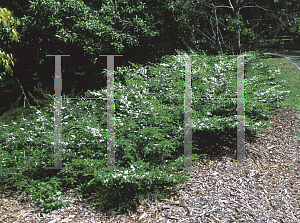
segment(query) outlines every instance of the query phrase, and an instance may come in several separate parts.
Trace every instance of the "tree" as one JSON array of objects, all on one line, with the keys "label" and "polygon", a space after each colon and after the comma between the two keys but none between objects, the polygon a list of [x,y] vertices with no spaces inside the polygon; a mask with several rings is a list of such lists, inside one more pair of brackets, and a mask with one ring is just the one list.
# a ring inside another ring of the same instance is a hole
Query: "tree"
[{"label": "tree", "polygon": [[[39,80],[49,88],[53,88],[53,74],[54,69],[53,60],[44,56],[50,54],[71,54],[71,58],[62,58],[63,86],[64,93],[70,91],[73,84],[77,82],[84,88],[92,89],[106,86],[106,77],[100,75],[103,68],[106,68],[106,59],[99,58],[99,54],[121,54],[125,55],[116,59],[116,66],[129,65],[128,61],[143,64],[147,62],[153,62],[163,54],[170,54],[175,53],[175,49],[187,49],[187,45],[191,45],[190,34],[192,30],[185,26],[185,20],[176,20],[181,13],[180,9],[171,10],[172,0],[133,0],[129,1],[121,0],[112,1],[108,0],[98,1],[56,0],[23,0],[23,4],[18,6],[20,14],[26,22],[21,28],[22,39],[19,44],[11,49],[18,57],[18,67],[23,68],[14,72],[25,81],[32,81],[34,71],[39,74]],[[91,86],[91,78],[94,84]],[[51,66],[53,70],[49,70]]]},{"label": "tree", "polygon": [[[221,52],[229,52],[233,45],[235,55],[242,51],[251,50],[257,50],[259,45],[259,40],[268,36],[272,37],[278,41],[280,35],[293,35],[295,39],[299,36],[300,14],[298,10],[300,6],[300,2],[295,0],[289,1],[285,1],[281,0],[277,1],[271,0],[262,1],[254,0],[209,0],[193,1],[181,1],[182,7],[186,9],[184,15],[186,22],[194,30],[193,34],[193,38],[198,40],[200,39],[203,44],[202,48],[208,47],[216,53]],[[198,17],[195,17],[195,10],[198,10]],[[191,7],[191,2],[193,2],[193,7]]]},{"label": "tree", "polygon": [[[16,30],[17,26],[22,22],[18,19],[13,17],[13,12],[10,11],[6,8],[0,8],[0,29],[3,34],[3,30],[5,30],[5,32],[9,34],[11,42],[12,41],[16,41],[16,42],[21,38]],[[14,59],[12,54],[7,54],[1,47],[0,50],[0,65],[4,66],[5,72],[0,75],[5,75],[7,73],[8,73],[12,76],[13,75],[13,71],[10,65],[14,66]],[[2,34],[1,37],[3,41],[4,39],[3,35]],[[1,79],[3,78],[0,76],[0,80]]]},{"label": "tree", "polygon": [[[34,72],[38,73],[39,81],[49,89],[53,88],[54,67],[53,60],[45,55],[52,54],[70,54],[72,57],[62,59],[63,85],[63,92],[70,92],[73,84],[80,83],[81,89],[99,89],[106,86],[106,77],[101,72],[106,66],[105,58],[99,58],[99,54],[124,54],[115,60],[116,66],[126,66],[130,65],[128,61],[143,64],[156,61],[163,55],[175,53],[175,49],[187,50],[192,49],[197,53],[204,51],[209,54],[230,52],[232,45],[236,53],[258,47],[258,40],[270,34],[275,37],[283,29],[287,32],[298,32],[297,22],[299,21],[298,12],[294,10],[299,4],[296,0],[285,2],[281,0],[276,3],[272,0],[261,2],[257,0],[250,1],[242,0],[175,0],[89,0],[23,0],[21,1],[9,1],[15,12],[27,23],[21,26],[20,32],[22,39],[17,43],[12,43],[6,50],[12,52],[18,59],[18,64],[14,70],[16,75],[24,81],[32,81]],[[280,10],[281,5],[285,11]],[[291,5],[286,4],[291,1]]]}]

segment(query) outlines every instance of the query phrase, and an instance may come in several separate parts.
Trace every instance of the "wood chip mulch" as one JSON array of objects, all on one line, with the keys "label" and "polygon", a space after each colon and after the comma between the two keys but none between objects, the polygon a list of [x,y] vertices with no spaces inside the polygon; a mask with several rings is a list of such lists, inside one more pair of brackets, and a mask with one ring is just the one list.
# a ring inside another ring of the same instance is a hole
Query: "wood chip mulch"
[{"label": "wood chip mulch", "polygon": [[277,110],[279,113],[271,117],[270,122],[274,125],[256,134],[256,140],[250,142],[246,141],[245,145],[246,157],[243,168],[238,168],[233,158],[223,156],[221,160],[204,159],[194,164],[194,168],[190,175],[189,182],[176,186],[179,190],[177,194],[173,194],[165,203],[151,199],[151,196],[139,205],[136,211],[125,214],[119,213],[112,209],[106,213],[95,208],[88,207],[90,200],[77,198],[70,191],[69,196],[59,198],[70,202],[69,206],[44,215],[41,211],[38,203],[30,201],[20,202],[20,192],[8,193],[1,193],[0,222],[46,222],[50,223],[59,222],[177,222],[271,222],[300,222],[300,183],[299,138],[294,134],[299,132],[299,112],[292,109]]}]

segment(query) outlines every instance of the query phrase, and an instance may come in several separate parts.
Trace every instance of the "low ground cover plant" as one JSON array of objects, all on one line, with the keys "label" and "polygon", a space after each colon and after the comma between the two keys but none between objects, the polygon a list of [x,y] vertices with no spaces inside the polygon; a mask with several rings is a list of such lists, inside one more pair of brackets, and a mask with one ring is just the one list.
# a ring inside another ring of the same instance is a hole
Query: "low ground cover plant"
[{"label": "low ground cover plant", "polygon": [[[26,191],[31,198],[40,200],[44,207],[43,211],[47,212],[64,205],[57,197],[69,188],[76,188],[79,194],[84,197],[95,196],[99,199],[96,205],[102,208],[118,206],[121,212],[135,206],[134,200],[142,200],[146,191],[155,191],[158,199],[167,196],[159,190],[166,186],[171,187],[188,179],[188,170],[178,171],[184,164],[184,84],[185,72],[183,52],[179,51],[175,57],[166,57],[164,63],[157,65],[142,66],[135,64],[130,67],[117,68],[115,87],[115,149],[116,165],[120,170],[100,169],[106,165],[106,153],[107,109],[105,100],[62,100],[62,132],[63,164],[68,168],[61,170],[45,170],[45,167],[53,167],[54,129],[54,95],[48,95],[49,106],[36,109],[35,118],[29,120],[25,119],[0,126],[1,160],[1,184],[4,188],[15,188]],[[267,119],[272,113],[270,109],[288,93],[284,87],[285,81],[274,81],[274,75],[280,71],[264,65],[260,60],[260,54],[253,52],[247,52],[250,56],[245,57],[245,127],[247,131],[257,131],[268,125]],[[203,55],[192,59],[192,85],[193,97],[207,98],[236,98],[236,58],[224,55],[212,56]],[[229,137],[228,131],[236,131],[236,100],[193,100],[192,106],[193,116],[193,158],[198,159],[201,154],[201,143],[205,142],[201,137],[201,132],[222,133],[222,137]],[[93,97],[106,98],[107,89],[84,92],[84,96],[88,98]]]}]

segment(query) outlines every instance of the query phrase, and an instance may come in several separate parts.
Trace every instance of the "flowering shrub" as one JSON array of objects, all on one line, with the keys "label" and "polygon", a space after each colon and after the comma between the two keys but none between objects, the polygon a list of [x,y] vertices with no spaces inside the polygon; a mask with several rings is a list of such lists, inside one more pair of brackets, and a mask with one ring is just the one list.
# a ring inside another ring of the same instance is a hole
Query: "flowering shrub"
[{"label": "flowering shrub", "polygon": [[[187,181],[187,171],[178,172],[178,167],[183,166],[184,143],[184,84],[185,76],[184,58],[179,56],[172,57],[166,57],[163,64],[143,67],[132,63],[133,68],[117,69],[115,73],[116,79],[124,79],[125,83],[115,82],[115,161],[120,170],[99,169],[105,166],[107,150],[106,146],[107,114],[106,101],[101,99],[95,100],[62,100],[62,134],[63,164],[67,169],[54,171],[44,170],[46,166],[53,166],[54,122],[54,104],[41,109],[37,109],[35,115],[39,118],[28,121],[24,119],[19,122],[0,126],[1,158],[2,162],[1,171],[1,183],[7,187],[27,188],[26,193],[34,194],[33,199],[39,198],[47,211],[63,205],[56,198],[65,188],[75,186],[82,196],[98,195],[99,200],[96,204],[102,207],[110,207],[118,204],[119,210],[125,210],[135,204],[131,202],[134,198],[142,199],[146,190],[154,190],[165,185],[173,185]],[[259,62],[259,54],[248,52],[251,56],[245,57],[245,128],[249,131],[257,131],[267,125],[267,118],[271,114],[270,107],[274,106],[288,92],[283,90],[283,85],[274,81],[274,73],[279,71],[266,66]],[[212,57],[203,55],[198,57],[192,57],[192,85],[193,97],[206,98],[214,98],[218,97],[237,98],[236,75],[236,58],[223,55]],[[193,118],[193,131],[212,131],[216,130],[225,132],[229,129],[236,129],[236,100],[198,100],[194,99],[192,104]],[[87,98],[93,97],[106,98],[107,90],[84,92]],[[38,195],[46,189],[42,187],[46,187],[51,195],[48,199]],[[193,152],[199,147],[193,143]],[[193,139],[199,139],[199,135],[194,134]],[[55,96],[48,95],[53,101]],[[43,183],[36,184],[37,179]],[[194,159],[200,156],[193,154]]]}]

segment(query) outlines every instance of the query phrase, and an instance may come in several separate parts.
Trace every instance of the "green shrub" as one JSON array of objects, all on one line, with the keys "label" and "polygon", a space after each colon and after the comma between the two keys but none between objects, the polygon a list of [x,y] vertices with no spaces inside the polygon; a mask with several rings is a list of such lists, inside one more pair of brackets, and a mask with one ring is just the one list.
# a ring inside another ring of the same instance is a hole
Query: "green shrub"
[{"label": "green shrub", "polygon": [[[122,69],[118,68],[115,75],[118,80],[124,79],[125,84],[115,82],[115,150],[116,166],[122,170],[101,169],[106,164],[106,142],[107,112],[105,100],[62,100],[62,132],[63,164],[67,169],[54,171],[44,170],[46,166],[53,166],[54,122],[54,106],[45,107],[42,111],[38,108],[35,113],[38,118],[29,121],[23,118],[19,122],[1,126],[0,143],[2,164],[1,169],[1,184],[9,188],[14,187],[26,189],[33,199],[39,199],[44,206],[44,212],[60,207],[62,203],[56,200],[56,196],[68,187],[75,187],[82,196],[97,195],[98,199],[97,206],[105,208],[117,205],[121,212],[134,206],[133,199],[141,199],[147,190],[153,190],[158,193],[163,186],[186,182],[188,171],[178,172],[178,168],[183,167],[184,142],[184,61],[177,56],[173,58],[167,56],[163,64],[145,67],[134,64],[132,68],[127,67]],[[286,91],[281,91],[282,85],[273,81],[275,70],[260,63],[258,54],[253,52],[247,52],[252,55],[245,58],[245,128],[249,131],[255,131],[260,130],[267,125],[267,118],[271,113],[269,108],[276,105],[277,101],[281,100]],[[194,97],[217,97],[232,98],[236,97],[236,57],[227,58],[224,54],[213,58],[204,55],[200,57],[192,57],[192,65],[193,77],[192,88]],[[193,140],[202,140],[199,131],[214,132],[221,131],[225,137],[228,129],[236,130],[236,101],[222,100],[214,101],[193,100],[192,106],[193,112]],[[106,97],[106,90],[85,92],[86,97]],[[193,142],[193,153],[199,149],[197,144]],[[200,155],[194,154],[194,160]],[[166,195],[160,194],[158,198]],[[50,193],[45,195],[45,190]]]}]

